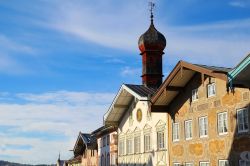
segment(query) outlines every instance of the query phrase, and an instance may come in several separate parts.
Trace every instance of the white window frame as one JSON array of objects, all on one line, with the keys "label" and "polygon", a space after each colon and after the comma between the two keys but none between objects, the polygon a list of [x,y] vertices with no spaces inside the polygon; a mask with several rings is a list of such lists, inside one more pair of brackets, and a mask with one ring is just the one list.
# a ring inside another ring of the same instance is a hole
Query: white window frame
[{"label": "white window frame", "polygon": [[181,166],[181,164],[177,162],[175,162],[174,161],[173,166]]},{"label": "white window frame", "polygon": [[157,148],[158,150],[165,149],[165,132],[162,130],[158,131],[157,132]]},{"label": "white window frame", "polygon": [[[227,112],[220,112],[222,113],[218,113],[217,116],[217,128],[219,135],[224,135],[228,133],[228,116]],[[223,126],[220,126],[221,125]]]},{"label": "white window frame", "polygon": [[[199,166],[210,166],[210,162],[205,161],[207,162],[203,161],[199,163]],[[207,164],[205,165],[202,164]]]},{"label": "white window frame", "polygon": [[246,164],[250,164],[250,161],[240,160],[239,161],[239,166],[249,166]]},{"label": "white window frame", "polygon": [[145,135],[144,133],[144,151],[147,152],[151,151],[151,134],[150,133],[146,133]]},{"label": "white window frame", "polygon": [[126,154],[132,154],[133,152],[133,138],[131,137],[132,138],[127,138],[126,141]]},{"label": "white window frame", "polygon": [[192,125],[192,120],[186,120],[185,123],[185,139],[187,140],[191,140],[193,136]]},{"label": "white window frame", "polygon": [[141,151],[141,136],[140,135],[136,135],[134,138],[134,153],[140,153]]},{"label": "white window frame", "polygon": [[[237,112],[237,123],[238,133],[242,133],[250,131],[249,130],[249,124],[248,113],[248,109],[246,108],[240,108],[242,109],[238,109]],[[240,125],[242,125],[242,129],[241,130]],[[244,121],[242,121],[240,123],[240,119]]]},{"label": "white window frame", "polygon": [[173,142],[176,142],[180,140],[180,126],[178,122],[174,122],[176,123],[173,123],[172,128],[172,133],[173,139],[172,137]]},{"label": "white window frame", "polygon": [[193,163],[192,162],[189,162],[185,163],[185,166],[193,166]]},{"label": "white window frame", "polygon": [[192,101],[197,101],[199,99],[198,92],[198,88],[194,89],[192,91]]},{"label": "white window frame", "polygon": [[125,143],[124,139],[123,139],[119,140],[118,148],[119,154],[120,155],[124,155],[125,153],[124,154],[125,151],[124,146],[125,148],[124,143]]},{"label": "white window frame", "polygon": [[[229,166],[229,164],[228,160],[219,160],[218,166],[225,166]],[[223,164],[224,165],[222,165],[222,164]]]},{"label": "white window frame", "polygon": [[216,96],[216,83],[214,82],[207,85],[207,96],[210,97]]},{"label": "white window frame", "polygon": [[200,138],[203,138],[208,137],[208,116],[202,116],[204,117],[200,117],[199,120],[199,132]]}]

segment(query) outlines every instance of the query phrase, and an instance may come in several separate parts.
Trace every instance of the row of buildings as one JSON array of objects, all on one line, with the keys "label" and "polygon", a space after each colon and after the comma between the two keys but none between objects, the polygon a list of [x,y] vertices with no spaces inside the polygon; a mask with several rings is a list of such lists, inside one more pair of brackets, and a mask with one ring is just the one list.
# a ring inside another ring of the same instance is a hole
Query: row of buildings
[{"label": "row of buildings", "polygon": [[151,15],[151,23],[149,28],[140,38],[138,44],[141,52],[143,68],[142,71],[142,85],[123,84],[116,95],[107,112],[104,116],[104,125],[91,133],[82,133],[80,132],[73,149],[73,157],[65,162],[69,166],[118,166],[133,166],[221,166],[250,166],[250,115],[249,111],[250,105],[250,54],[234,68],[230,68],[193,64],[180,60],[163,82],[162,79],[162,57],[166,44],[166,39],[154,26],[152,13]]}]

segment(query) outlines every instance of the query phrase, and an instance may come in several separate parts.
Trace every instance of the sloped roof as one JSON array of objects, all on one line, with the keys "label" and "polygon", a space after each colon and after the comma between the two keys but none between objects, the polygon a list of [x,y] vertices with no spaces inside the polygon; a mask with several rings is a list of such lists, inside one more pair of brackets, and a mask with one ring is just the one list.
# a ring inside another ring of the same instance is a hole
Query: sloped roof
[{"label": "sloped roof", "polygon": [[145,85],[137,85],[129,84],[125,84],[126,86],[142,97],[148,97],[146,96],[151,95],[155,93],[156,89],[144,86]]},{"label": "sloped roof", "polygon": [[228,77],[230,86],[233,87],[241,87],[250,88],[250,54],[248,54],[235,68],[228,73]]},{"label": "sloped roof", "polygon": [[213,66],[209,66],[203,65],[193,64],[183,61],[179,61],[175,67],[164,81],[163,83],[155,94],[152,98],[151,101],[152,101],[151,110],[153,112],[166,112],[168,108],[168,106],[172,101],[183,89],[196,73],[201,73],[203,81],[204,81],[204,76],[206,75],[208,76],[218,78],[227,81],[227,72],[231,69],[229,68],[217,67]]},{"label": "sloped roof", "polygon": [[89,148],[94,147],[97,145],[97,141],[95,135],[90,134],[86,133],[82,133],[80,132],[79,134],[73,150],[74,152],[74,154],[75,156],[80,155],[82,154],[85,148]]},{"label": "sloped roof", "polygon": [[154,94],[155,92],[155,90],[151,88],[146,87],[142,85],[135,85],[127,84],[123,84],[119,90],[110,107],[106,114],[104,116],[104,125],[111,125],[116,126],[120,123],[119,122],[128,109],[135,100],[149,100],[150,96]]}]

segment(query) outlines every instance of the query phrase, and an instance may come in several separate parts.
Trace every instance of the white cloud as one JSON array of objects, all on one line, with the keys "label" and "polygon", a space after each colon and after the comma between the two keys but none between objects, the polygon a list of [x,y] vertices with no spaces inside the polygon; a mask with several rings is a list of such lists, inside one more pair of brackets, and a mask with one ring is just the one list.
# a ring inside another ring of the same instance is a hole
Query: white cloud
[{"label": "white cloud", "polygon": [[121,76],[125,77],[128,76],[136,76],[140,75],[141,69],[139,68],[132,68],[128,66],[124,67],[121,71]]},{"label": "white cloud", "polygon": [[[41,94],[32,94],[28,93],[16,94],[4,93],[5,95],[9,95],[8,98],[17,96],[22,99],[22,104],[2,103],[0,105],[1,118],[0,121],[0,126],[6,126],[11,127],[6,131],[0,131],[0,142],[2,147],[7,144],[12,145],[29,145],[33,148],[27,150],[10,148],[0,148],[0,155],[20,156],[14,159],[19,162],[19,161],[33,163],[51,163],[56,161],[59,150],[67,160],[70,156],[68,150],[72,149],[76,140],[79,131],[90,132],[101,126],[103,119],[103,115],[106,111],[114,96],[114,94],[108,93],[93,93],[79,92],[60,91],[56,92],[53,92]],[[27,136],[27,133],[44,133],[44,137],[38,136]],[[51,137],[51,134],[56,136],[58,135],[64,138],[58,140]],[[11,138],[11,134],[15,134],[15,136]],[[45,136],[49,137],[44,140]],[[40,155],[33,155],[35,154],[42,154]]]},{"label": "white cloud", "polygon": [[21,63],[17,60],[19,55],[18,56],[15,54],[19,54],[21,53],[24,55],[28,55],[28,56],[32,55],[33,56],[35,52],[35,51],[32,47],[22,44],[20,44],[13,40],[1,34],[0,35],[0,71],[1,73],[14,74],[19,74],[30,73],[31,71]]}]

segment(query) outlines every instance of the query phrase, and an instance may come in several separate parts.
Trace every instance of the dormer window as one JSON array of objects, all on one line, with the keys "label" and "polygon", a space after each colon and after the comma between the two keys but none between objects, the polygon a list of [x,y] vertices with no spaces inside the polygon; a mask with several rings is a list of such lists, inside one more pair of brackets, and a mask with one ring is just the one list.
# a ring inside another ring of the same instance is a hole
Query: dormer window
[{"label": "dormer window", "polygon": [[197,89],[193,89],[192,92],[192,101],[194,101],[198,100],[198,87]]},{"label": "dormer window", "polygon": [[208,84],[207,87],[207,91],[208,97],[211,97],[216,95],[216,84],[214,83],[210,83],[212,84]]}]

